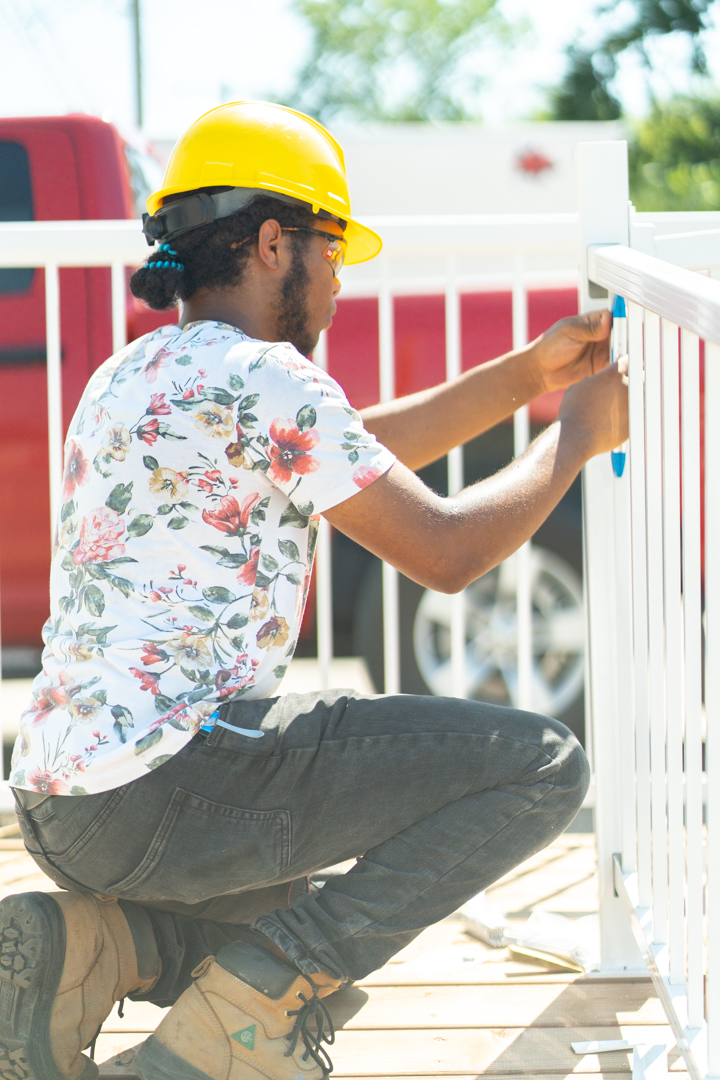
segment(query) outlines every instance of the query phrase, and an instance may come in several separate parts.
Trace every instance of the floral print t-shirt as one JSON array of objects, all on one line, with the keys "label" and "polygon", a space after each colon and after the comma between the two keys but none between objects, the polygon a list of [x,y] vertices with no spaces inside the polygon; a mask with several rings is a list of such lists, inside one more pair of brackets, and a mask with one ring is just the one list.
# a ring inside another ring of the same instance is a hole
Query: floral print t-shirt
[{"label": "floral print t-shirt", "polygon": [[67,435],[61,510],[51,574],[51,616],[44,629],[43,670],[34,681],[32,699],[21,720],[10,780],[12,786],[56,794],[86,794],[117,788],[158,767],[179,751],[226,699],[271,697],[277,690],[295,648],[311,573],[319,514],[345,500],[386,472],[396,458],[370,434],[336,382],[288,344],[256,341],[230,325],[205,321],[160,329],[136,341],[107,361],[90,379]]}]

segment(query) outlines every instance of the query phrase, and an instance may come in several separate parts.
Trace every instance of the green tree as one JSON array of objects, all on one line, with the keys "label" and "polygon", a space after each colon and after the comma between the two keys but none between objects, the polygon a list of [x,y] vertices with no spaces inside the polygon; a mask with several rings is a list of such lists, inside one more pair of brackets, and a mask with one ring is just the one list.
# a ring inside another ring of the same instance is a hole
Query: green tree
[{"label": "green tree", "polygon": [[[608,85],[617,73],[619,56],[628,50],[635,51],[649,69],[651,62],[646,45],[653,38],[674,33],[688,35],[693,43],[691,68],[696,74],[707,75],[706,57],[698,38],[706,28],[706,17],[713,0],[630,0],[631,18],[621,30],[609,29],[592,50],[573,43],[567,48],[568,66],[559,86],[550,91],[548,119],[569,120],[603,120],[619,118],[621,111],[620,102],[608,91]],[[596,14],[602,23],[604,16],[612,16],[618,5],[618,0],[597,7]]]},{"label": "green tree", "polygon": [[632,201],[639,210],[655,211],[678,210],[720,210],[720,97],[703,97],[677,97],[665,103],[655,103],[649,116],[636,125],[629,145],[630,189]]},{"label": "green tree", "polygon": [[313,34],[312,51],[287,102],[327,123],[335,119],[413,121],[418,120],[453,121],[479,118],[471,105],[482,82],[481,63],[477,54],[487,43],[510,39],[518,28],[511,28],[497,10],[498,0],[295,0],[294,7],[310,26]]}]

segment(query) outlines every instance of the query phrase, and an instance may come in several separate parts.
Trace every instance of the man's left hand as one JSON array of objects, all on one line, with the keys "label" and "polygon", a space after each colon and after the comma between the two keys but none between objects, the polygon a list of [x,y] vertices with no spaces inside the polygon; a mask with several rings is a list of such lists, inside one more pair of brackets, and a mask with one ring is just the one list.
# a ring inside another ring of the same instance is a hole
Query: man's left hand
[{"label": "man's left hand", "polygon": [[608,309],[565,318],[555,323],[531,345],[529,359],[535,366],[540,393],[567,388],[584,378],[597,373],[609,363],[609,341],[612,319]]}]

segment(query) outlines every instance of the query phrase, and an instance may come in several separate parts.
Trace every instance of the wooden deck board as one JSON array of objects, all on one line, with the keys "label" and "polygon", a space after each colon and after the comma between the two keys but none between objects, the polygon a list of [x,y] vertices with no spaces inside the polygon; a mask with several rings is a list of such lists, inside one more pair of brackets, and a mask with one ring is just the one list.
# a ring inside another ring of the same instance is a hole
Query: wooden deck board
[{"label": "wooden deck board", "polygon": [[[429,928],[381,970],[327,1000],[339,1031],[332,1052],[336,1076],[349,1080],[424,1080],[429,1076],[474,1080],[479,1078],[563,1080],[573,1074],[586,1074],[594,1080],[620,1080],[632,1071],[628,1053],[577,1056],[571,1050],[570,1042],[623,1037],[646,1041],[666,1036],[668,1029],[650,980],[608,980],[587,978],[512,957],[506,949],[495,950],[466,934],[458,916]],[[491,890],[492,900],[513,920],[526,919],[535,906],[575,917],[597,910],[593,837],[568,833],[501,880]],[[123,1019],[114,1013],[106,1022],[95,1050],[102,1080],[132,1080],[135,1050],[159,1022],[165,1012],[147,1003],[126,1003]],[[56,889],[18,845],[0,840],[0,897],[18,891]],[[672,1050],[669,1064],[676,1080],[685,1080],[684,1063]]]}]

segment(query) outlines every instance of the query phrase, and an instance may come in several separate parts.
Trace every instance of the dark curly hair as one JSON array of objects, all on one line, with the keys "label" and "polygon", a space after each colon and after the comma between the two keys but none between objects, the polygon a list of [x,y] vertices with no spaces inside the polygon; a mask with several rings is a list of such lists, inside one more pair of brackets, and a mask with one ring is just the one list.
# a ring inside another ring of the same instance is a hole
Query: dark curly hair
[{"label": "dark curly hair", "polygon": [[[131,293],[156,310],[171,310],[179,301],[189,299],[201,288],[213,288],[238,284],[252,250],[251,242],[234,248],[233,244],[256,236],[263,222],[269,219],[277,220],[281,226],[312,226],[313,218],[310,208],[287,205],[269,196],[261,196],[245,209],[196,228],[179,236],[168,245],[170,252],[153,249],[144,265],[134,272],[130,281]],[[291,233],[295,251],[304,251],[310,236],[305,233]],[[229,190],[226,186],[201,189],[210,195]],[[185,192],[167,198],[167,203],[198,192]]]}]

